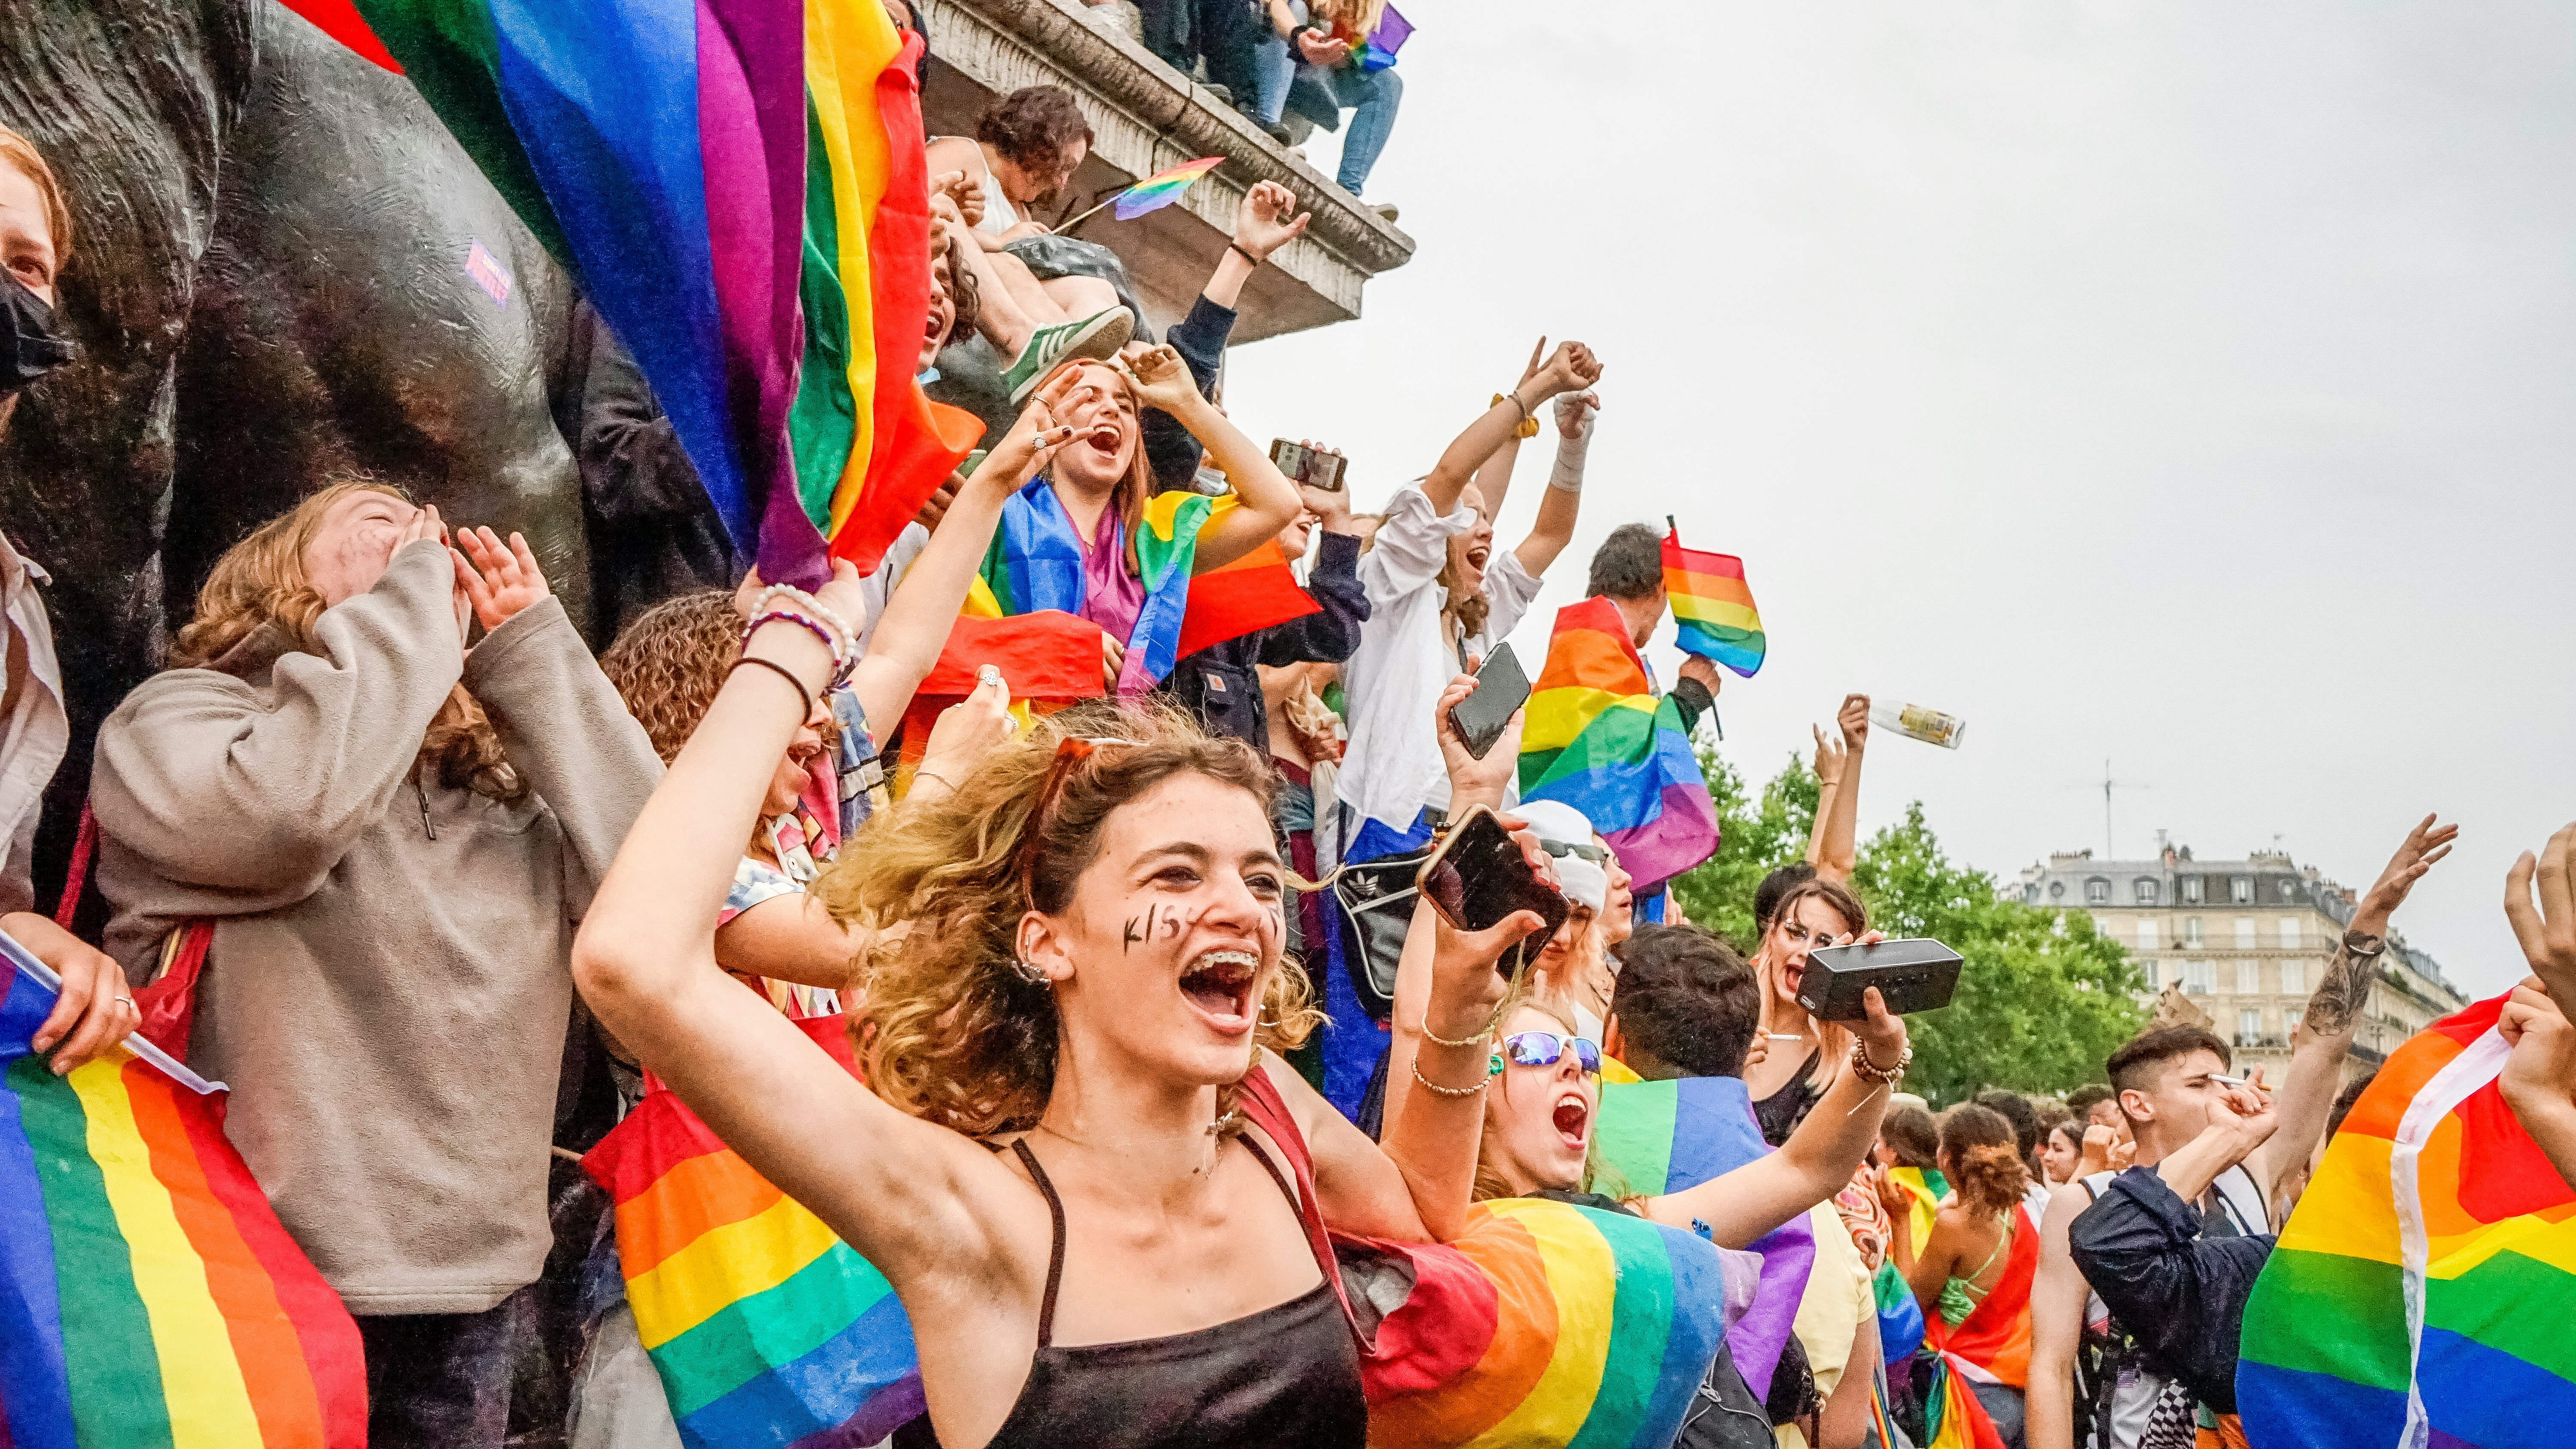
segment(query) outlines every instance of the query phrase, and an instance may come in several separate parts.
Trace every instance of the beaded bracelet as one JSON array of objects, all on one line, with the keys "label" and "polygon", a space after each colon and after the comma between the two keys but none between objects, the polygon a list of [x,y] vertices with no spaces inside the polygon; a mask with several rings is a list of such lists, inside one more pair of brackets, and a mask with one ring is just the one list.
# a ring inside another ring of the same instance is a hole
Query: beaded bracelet
[{"label": "beaded bracelet", "polygon": [[1910,1044],[1902,1049],[1898,1062],[1892,1067],[1880,1068],[1869,1060],[1865,1043],[1855,1039],[1850,1064],[1860,1077],[1891,1086],[1904,1076],[1913,1054]]},{"label": "beaded bracelet", "polygon": [[799,611],[789,610],[768,610],[754,615],[744,629],[743,643],[747,646],[752,635],[761,627],[770,622],[784,622],[796,625],[810,632],[832,652],[836,671],[839,667],[841,656],[836,639],[825,623]]},{"label": "beaded bracelet", "polygon": [[838,614],[806,591],[787,585],[770,585],[753,599],[751,611],[756,618],[768,611],[772,600],[783,599],[795,610],[824,625],[829,632],[825,637],[836,664],[836,680],[843,678],[854,663],[854,631]]},{"label": "beaded bracelet", "polygon": [[1443,1097],[1460,1098],[1473,1096],[1485,1090],[1491,1079],[1489,1074],[1474,1085],[1466,1088],[1446,1087],[1431,1081],[1423,1075],[1417,1057],[1412,1068],[1413,1076],[1418,1083],[1434,1093]]}]

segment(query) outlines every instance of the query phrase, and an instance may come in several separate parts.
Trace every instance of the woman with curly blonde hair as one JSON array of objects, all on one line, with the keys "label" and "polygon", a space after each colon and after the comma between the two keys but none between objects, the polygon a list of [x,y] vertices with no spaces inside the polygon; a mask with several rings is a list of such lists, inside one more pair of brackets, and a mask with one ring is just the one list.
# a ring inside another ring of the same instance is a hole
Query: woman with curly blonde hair
[{"label": "woman with curly blonde hair", "polygon": [[[757,1170],[808,1207],[890,1278],[914,1326],[930,1425],[942,1445],[1360,1445],[1367,1429],[1355,1345],[1321,1229],[1421,1242],[1458,1232],[1469,1202],[1480,1091],[1441,1092],[1422,1083],[1469,1076],[1503,986],[1492,962],[1538,919],[1525,913],[1484,934],[1440,933],[1428,1026],[1476,1055],[1426,1053],[1390,1160],[1272,1054],[1305,1030],[1304,986],[1282,955],[1287,878],[1269,824],[1270,771],[1240,740],[1211,740],[1173,711],[1098,706],[1058,715],[999,748],[949,794],[877,816],[818,888],[836,911],[877,932],[861,1038],[865,1087],[714,968],[711,937],[738,839],[751,828],[765,770],[796,727],[798,698],[830,672],[829,651],[803,628],[776,622],[754,632],[730,677],[630,836],[582,929],[575,974],[600,1018]],[[820,597],[846,616],[863,595],[846,566]]]},{"label": "woman with curly blonde hair", "polygon": [[187,1057],[232,1087],[226,1127],[288,1229],[357,1317],[369,1370],[371,1436],[383,1443],[497,1444],[500,1417],[474,1410],[507,1399],[516,1349],[536,1330],[533,1285],[553,1243],[545,1196],[557,1082],[570,1017],[573,923],[661,771],[519,536],[463,529],[453,551],[438,515],[373,482],[327,486],[232,549],[215,566],[166,669],[132,692],[100,729],[91,794],[101,832],[98,882],[114,909],[105,944],[139,980],[181,927],[212,921]]}]

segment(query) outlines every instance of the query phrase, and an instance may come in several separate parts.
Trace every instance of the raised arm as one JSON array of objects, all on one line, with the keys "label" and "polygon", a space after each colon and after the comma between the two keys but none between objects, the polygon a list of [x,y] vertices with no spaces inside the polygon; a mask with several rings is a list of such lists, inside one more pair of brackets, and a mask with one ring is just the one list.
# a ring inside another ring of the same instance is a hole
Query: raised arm
[{"label": "raised arm", "polygon": [[2576,1189],[2576,1091],[2576,1032],[2550,996],[2531,977],[2514,991],[2497,1025],[2511,1050],[2499,1084],[2507,1105],[2565,1183]]},{"label": "raised arm", "polygon": [[1829,738],[1822,730],[1811,726],[1815,747],[1813,770],[1819,785],[1818,803],[1811,821],[1810,839],[1803,859],[1811,866],[1818,866],[1824,857],[1825,839],[1831,823],[1833,806],[1848,753],[1837,736]]},{"label": "raised arm", "polygon": [[1860,778],[1869,726],[1870,697],[1859,694],[1848,694],[1836,716],[1842,743],[1842,758],[1829,813],[1820,802],[1821,830],[1810,858],[1819,876],[1846,883],[1856,865],[1857,806],[1860,790]]},{"label": "raised arm", "polygon": [[1055,417],[1068,415],[1098,385],[1081,381],[1081,369],[1067,368],[1048,381],[1033,396],[1008,433],[989,452],[952,501],[921,552],[888,599],[864,656],[853,671],[850,684],[874,729],[890,731],[938,659],[989,546],[1004,504],[1074,434],[1070,426],[1044,427]]},{"label": "raised arm", "polygon": [[[1833,1196],[1848,1184],[1877,1141],[1879,1126],[1894,1083],[1872,1080],[1856,1069],[1837,1072],[1831,1089],[1780,1150],[1685,1191],[1647,1199],[1642,1206],[1647,1217],[1686,1230],[1696,1222],[1706,1223],[1718,1245],[1741,1248]],[[1900,1071],[1910,1055],[1903,1018],[1888,1013],[1875,987],[1864,998],[1869,1016],[1855,1028],[1858,1042],[1875,1069]]]},{"label": "raised arm", "polygon": [[1298,211],[1298,198],[1286,186],[1267,180],[1255,183],[1239,203],[1233,233],[1201,295],[1216,306],[1231,310],[1236,308],[1243,285],[1272,253],[1305,231],[1312,214]]},{"label": "raised arm", "polygon": [[[1522,567],[1532,576],[1543,574],[1570,542],[1578,519],[1586,455],[1592,433],[1597,428],[1599,399],[1588,391],[1570,391],[1557,396],[1555,410],[1559,439],[1555,462],[1532,531],[1514,551]],[[1499,516],[1499,503],[1490,501],[1490,505]],[[1597,377],[1599,369],[1596,363],[1591,370]]]},{"label": "raised arm", "polygon": [[2071,1255],[2068,1242],[2069,1224],[2092,1204],[2089,1191],[2072,1182],[2052,1192],[2041,1226],[2040,1258],[2030,1297],[2032,1343],[2026,1391],[2025,1433],[2029,1449],[2079,1449],[2074,1420],[2073,1372],[2089,1289]]},{"label": "raised arm", "polygon": [[2439,825],[2430,814],[2409,832],[2382,873],[2360,900],[2349,927],[2305,1009],[2293,1049],[2291,1065],[2278,1095],[2278,1131],[2245,1162],[2268,1202],[2286,1172],[2305,1162],[2323,1130],[2339,1087],[2341,1067],[2379,971],[2390,919],[2415,882],[2449,851],[2459,828]]},{"label": "raised arm", "polygon": [[[463,672],[463,653],[454,598],[458,573],[433,509],[423,509],[375,586],[323,611],[314,627],[323,652],[283,654],[273,664],[265,697],[240,680],[198,670],[146,682],[107,720],[98,737],[91,795],[102,830],[166,878],[222,894],[235,910],[268,910],[308,895],[392,799],[415,765],[424,732]],[[226,908],[209,898],[209,914]]]},{"label": "raised arm", "polygon": [[1207,525],[1196,540],[1193,571],[1201,574],[1233,562],[1274,537],[1295,518],[1301,505],[1297,491],[1260,448],[1199,392],[1179,354],[1167,345],[1124,356],[1119,361],[1134,385],[1141,405],[1166,411],[1197,438],[1232,485],[1240,505]]},{"label": "raised arm", "polygon": [[[1550,398],[1598,378],[1599,370],[1580,343],[1565,343],[1533,372],[1525,375],[1511,393],[1489,407],[1450,444],[1420,486],[1437,513],[1445,514],[1455,507],[1466,486],[1493,455],[1512,439],[1523,422],[1537,417],[1537,409]],[[1499,512],[1500,499],[1490,494],[1486,498],[1489,517]]]},{"label": "raised arm", "polygon": [[[907,1116],[876,1098],[782,1016],[718,971],[711,948],[715,922],[744,840],[752,834],[765,784],[803,715],[804,700],[777,671],[786,670],[812,694],[833,669],[823,643],[795,624],[774,622],[757,629],[744,646],[749,665],[733,670],[639,818],[598,892],[573,949],[575,983],[604,1024],[762,1175],[807,1206],[889,1277],[917,1315],[944,1284],[979,1283],[986,1315],[1027,1277],[994,1224],[1013,1194],[1012,1175],[968,1139]],[[864,608],[855,571],[843,562],[817,597],[848,618]],[[1043,1216],[1030,1229],[1043,1247]]]}]

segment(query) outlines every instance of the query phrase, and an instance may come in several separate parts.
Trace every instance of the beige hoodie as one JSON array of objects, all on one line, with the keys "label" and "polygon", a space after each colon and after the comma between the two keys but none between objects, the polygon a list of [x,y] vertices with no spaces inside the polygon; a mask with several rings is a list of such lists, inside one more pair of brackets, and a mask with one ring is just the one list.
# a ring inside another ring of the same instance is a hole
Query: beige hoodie
[{"label": "beige hoodie", "polygon": [[[232,1087],[227,1130],[298,1242],[356,1314],[482,1312],[538,1276],[551,1243],[545,1191],[560,1060],[572,996],[568,957],[579,915],[661,773],[651,747],[554,599],[513,616],[460,661],[445,551],[422,541],[402,548],[376,587],[320,616],[321,654],[291,652],[233,674],[203,668],[166,671],[134,690],[101,728],[91,793],[102,833],[98,881],[116,911],[105,944],[136,980],[146,980],[163,937],[187,918],[217,918],[187,1058],[193,1068]],[[414,763],[426,728],[459,677],[486,709],[532,793],[511,805],[445,786]]]}]

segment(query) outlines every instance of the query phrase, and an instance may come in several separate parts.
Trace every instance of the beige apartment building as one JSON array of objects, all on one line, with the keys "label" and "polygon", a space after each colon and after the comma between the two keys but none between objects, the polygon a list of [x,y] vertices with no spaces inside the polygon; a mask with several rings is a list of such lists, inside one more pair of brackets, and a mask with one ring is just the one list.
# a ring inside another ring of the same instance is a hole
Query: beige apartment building
[{"label": "beige apartment building", "polygon": [[[2238,1070],[2263,1062],[2276,1084],[2286,1069],[2291,1035],[2354,910],[2355,893],[2280,853],[2257,852],[2244,859],[2201,861],[2183,846],[2144,861],[2095,861],[2089,851],[2056,855],[2023,871],[2019,883],[2026,904],[2090,912],[2099,930],[2128,949],[2145,974],[2149,999],[2174,985],[2233,1043]],[[2421,1027],[2467,1004],[2430,956],[2393,933],[2356,1033],[2351,1072],[2370,1069]]]}]

